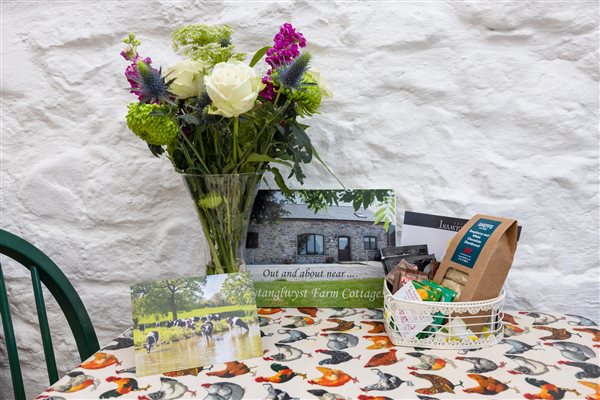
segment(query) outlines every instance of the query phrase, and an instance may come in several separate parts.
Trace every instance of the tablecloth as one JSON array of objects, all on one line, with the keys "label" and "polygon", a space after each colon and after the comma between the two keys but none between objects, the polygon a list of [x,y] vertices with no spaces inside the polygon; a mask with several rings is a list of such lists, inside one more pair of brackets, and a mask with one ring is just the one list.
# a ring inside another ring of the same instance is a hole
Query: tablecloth
[{"label": "tablecloth", "polygon": [[469,351],[435,350],[393,346],[384,332],[382,313],[380,309],[275,308],[259,310],[264,357],[145,377],[136,377],[131,331],[126,331],[35,399],[90,399],[103,398],[228,400],[249,399],[320,399],[324,400],[345,399],[374,400],[397,399],[477,399],[481,398],[506,399],[600,399],[599,362],[600,332],[595,322],[577,315],[563,315],[535,312],[507,312],[505,316],[505,337],[501,343],[492,347]]}]

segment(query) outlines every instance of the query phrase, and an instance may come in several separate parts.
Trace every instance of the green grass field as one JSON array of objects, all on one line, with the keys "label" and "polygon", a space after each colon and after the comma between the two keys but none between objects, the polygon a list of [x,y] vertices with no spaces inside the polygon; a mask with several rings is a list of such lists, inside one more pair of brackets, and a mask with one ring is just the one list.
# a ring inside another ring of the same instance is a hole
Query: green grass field
[{"label": "green grass field", "polygon": [[383,307],[383,280],[379,278],[368,278],[370,279],[348,280],[339,281],[335,280],[309,281],[283,281],[255,282],[254,285],[257,296],[257,306],[262,307],[347,307],[359,308],[366,307],[379,308]]}]

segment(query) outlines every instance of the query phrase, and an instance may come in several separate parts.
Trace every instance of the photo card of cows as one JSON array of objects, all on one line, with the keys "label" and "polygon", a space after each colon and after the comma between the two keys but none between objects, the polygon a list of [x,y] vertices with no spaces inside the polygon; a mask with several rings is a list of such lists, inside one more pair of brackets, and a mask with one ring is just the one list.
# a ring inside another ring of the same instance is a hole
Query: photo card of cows
[{"label": "photo card of cows", "polygon": [[260,190],[256,198],[249,226],[244,254],[247,270],[253,274],[258,307],[383,307],[383,270],[380,253],[380,249],[396,245],[396,193],[390,189],[350,189],[338,190],[318,189],[314,190],[293,190],[287,194],[277,190]]},{"label": "photo card of cows", "polygon": [[208,367],[221,363],[259,357],[263,354],[258,321],[255,294],[251,274],[247,272],[226,274],[139,283],[131,285],[132,314],[136,373],[139,377],[199,367]]}]

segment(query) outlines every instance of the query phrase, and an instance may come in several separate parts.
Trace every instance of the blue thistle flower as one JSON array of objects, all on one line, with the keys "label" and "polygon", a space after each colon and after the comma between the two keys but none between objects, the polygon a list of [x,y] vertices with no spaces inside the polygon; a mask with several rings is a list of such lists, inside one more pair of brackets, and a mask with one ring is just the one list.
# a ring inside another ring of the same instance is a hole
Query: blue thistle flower
[{"label": "blue thistle flower", "polygon": [[161,73],[161,69],[158,70],[153,68],[148,64],[142,60],[138,60],[136,64],[139,74],[137,82],[139,86],[140,97],[140,101],[147,104],[156,103],[170,102],[172,95],[167,89],[173,80],[166,82]]},{"label": "blue thistle flower", "polygon": [[311,56],[309,52],[303,52],[289,64],[277,69],[277,81],[284,89],[300,89],[302,85],[302,79],[305,73],[308,69],[308,67]]}]

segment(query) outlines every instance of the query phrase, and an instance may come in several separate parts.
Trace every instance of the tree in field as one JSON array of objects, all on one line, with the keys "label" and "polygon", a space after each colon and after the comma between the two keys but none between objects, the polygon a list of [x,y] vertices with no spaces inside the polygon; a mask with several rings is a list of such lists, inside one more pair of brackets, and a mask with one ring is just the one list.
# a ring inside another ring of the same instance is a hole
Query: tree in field
[{"label": "tree in field", "polygon": [[217,292],[213,294],[210,300],[210,303],[211,301],[213,307],[220,307],[225,305],[225,300],[223,295],[221,292]]},{"label": "tree in field", "polygon": [[221,292],[224,297],[230,304],[237,305],[246,305],[253,304],[255,301],[254,288],[252,279],[250,273],[241,273],[237,274],[232,274],[227,277],[223,284]]},{"label": "tree in field", "polygon": [[177,311],[187,311],[197,308],[199,303],[203,300],[203,289],[206,283],[206,277],[192,278],[170,280],[158,282],[143,283],[132,285],[132,291],[131,293],[134,318],[139,318],[151,315],[163,315],[171,313],[173,321],[177,319]]},{"label": "tree in field", "polygon": [[283,217],[289,214],[283,206],[285,202],[283,198],[278,198],[276,195],[277,192],[272,190],[259,190],[256,197],[251,215],[251,222],[259,224],[273,224]]}]

